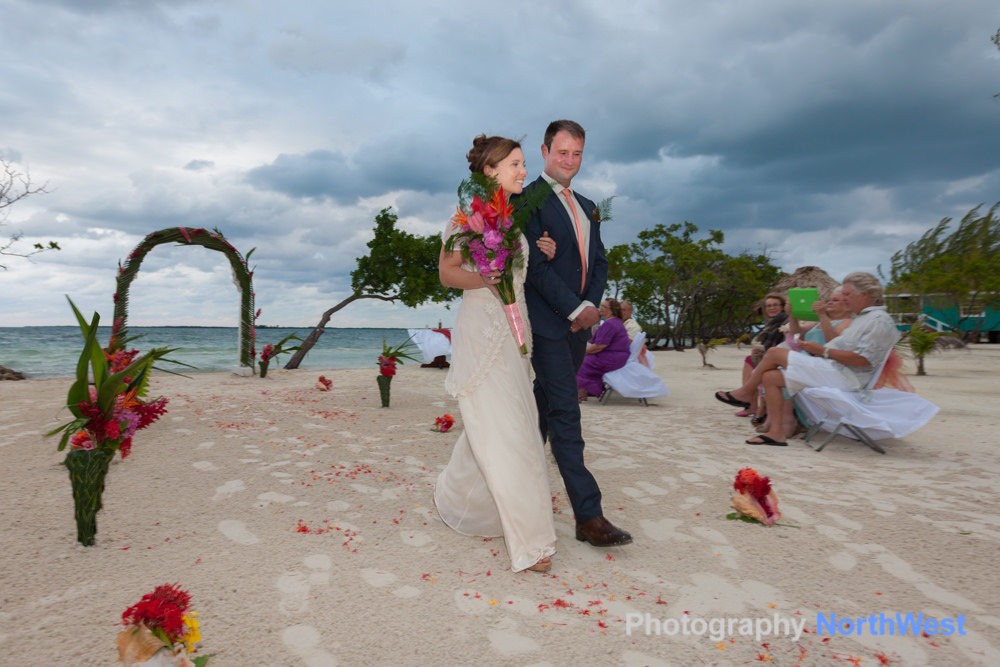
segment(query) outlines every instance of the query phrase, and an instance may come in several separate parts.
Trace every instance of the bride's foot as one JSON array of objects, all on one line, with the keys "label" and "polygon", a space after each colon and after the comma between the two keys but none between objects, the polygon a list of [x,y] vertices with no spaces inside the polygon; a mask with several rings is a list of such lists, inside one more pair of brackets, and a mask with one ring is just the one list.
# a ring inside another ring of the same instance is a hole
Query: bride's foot
[{"label": "bride's foot", "polygon": [[552,565],[552,560],[548,557],[544,557],[538,561],[534,564],[528,567],[527,570],[539,572],[547,572],[551,569]]}]

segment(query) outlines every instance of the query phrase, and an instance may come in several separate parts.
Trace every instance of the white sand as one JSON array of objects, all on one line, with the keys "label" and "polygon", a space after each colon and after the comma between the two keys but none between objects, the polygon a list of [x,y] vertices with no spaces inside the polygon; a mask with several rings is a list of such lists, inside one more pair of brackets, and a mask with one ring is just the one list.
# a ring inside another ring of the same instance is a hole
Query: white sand
[{"label": "white sand", "polygon": [[[190,592],[202,622],[201,653],[213,653],[216,667],[231,665],[504,664],[537,665],[740,665],[773,659],[772,665],[879,665],[961,665],[1000,665],[1000,514],[997,398],[1000,346],[982,346],[928,358],[929,377],[911,377],[920,394],[943,408],[930,424],[904,439],[884,442],[886,456],[839,436],[820,454],[795,439],[788,448],[749,447],[750,423],[711,398],[713,390],[734,388],[744,353],[732,348],[713,351],[706,369],[697,353],[656,352],[657,369],[674,394],[645,408],[621,398],[582,406],[588,463],[603,488],[605,514],[636,537],[632,546],[603,550],[575,541],[572,517],[557,470],[550,464],[559,545],[552,574],[510,573],[502,542],[462,537],[443,525],[432,510],[431,489],[462,424],[456,403],[443,391],[444,371],[407,364],[394,381],[392,408],[380,409],[374,369],[323,372],[336,383],[330,394],[313,389],[318,372],[273,370],[265,380],[222,374],[156,378],[153,390],[170,398],[168,415],[136,437],[132,457],[112,464],[94,548],[77,545],[70,485],[54,440],[41,435],[62,422],[67,379],[0,382],[0,663],[12,665],[111,665],[117,659],[114,642],[122,612],[158,584],[178,582]],[[964,619],[964,635],[817,636],[817,613],[853,618],[898,612]],[[738,624],[721,639],[705,635],[646,636],[640,626],[625,634],[628,613],[682,621],[791,618],[806,623],[802,638],[742,635]],[[781,498],[784,526],[769,528],[725,519],[733,475],[747,465],[770,477]],[[434,419],[447,411],[458,417],[455,433],[431,432]]]}]

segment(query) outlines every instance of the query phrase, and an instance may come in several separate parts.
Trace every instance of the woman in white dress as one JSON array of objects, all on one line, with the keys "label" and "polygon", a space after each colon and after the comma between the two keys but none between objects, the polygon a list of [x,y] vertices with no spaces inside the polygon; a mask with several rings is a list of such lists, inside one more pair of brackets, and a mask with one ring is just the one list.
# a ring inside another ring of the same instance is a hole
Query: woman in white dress
[{"label": "woman in white dress", "polygon": [[[499,273],[484,275],[457,250],[449,252],[442,248],[439,263],[440,281],[446,286],[464,289],[452,333],[452,360],[445,389],[458,399],[464,426],[447,467],[438,478],[433,497],[439,513],[446,524],[463,535],[490,537],[503,536],[513,571],[549,571],[556,541],[548,476],[531,383],[530,355],[521,355],[496,290]],[[508,195],[521,193],[527,173],[520,144],[507,138],[478,136],[467,156],[472,173],[482,173],[496,181]],[[528,325],[523,289],[527,260],[526,241],[522,235],[523,261],[515,271],[514,284],[523,322]],[[550,259],[555,251],[554,240],[542,238],[537,245]],[[449,223],[444,240],[458,230]],[[525,335],[530,346],[530,330]]]}]

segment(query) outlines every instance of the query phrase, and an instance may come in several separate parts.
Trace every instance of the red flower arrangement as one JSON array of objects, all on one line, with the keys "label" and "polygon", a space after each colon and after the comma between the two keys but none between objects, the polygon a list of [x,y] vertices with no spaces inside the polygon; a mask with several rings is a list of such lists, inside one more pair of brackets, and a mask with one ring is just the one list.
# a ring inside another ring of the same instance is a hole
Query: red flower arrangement
[{"label": "red flower arrangement", "polygon": [[327,379],[322,375],[320,375],[317,382],[316,387],[321,391],[330,391],[333,384],[332,380]]},{"label": "red flower arrangement", "polygon": [[157,586],[151,594],[144,595],[138,603],[128,608],[122,615],[122,622],[127,628],[119,633],[117,640],[120,661],[128,665],[144,662],[164,648],[180,659],[177,664],[201,667],[208,661],[209,656],[202,656],[191,662],[181,656],[184,648],[188,654],[195,650],[195,644],[201,640],[197,613],[190,610],[191,595],[176,584]]},{"label": "red flower arrangement", "polygon": [[449,431],[453,426],[455,421],[454,417],[449,414],[445,414],[435,419],[435,426],[433,430],[444,433]]},{"label": "red flower arrangement", "polygon": [[382,407],[389,407],[390,397],[390,388],[391,380],[395,376],[397,364],[403,364],[402,359],[417,361],[411,354],[412,346],[412,336],[398,346],[392,347],[388,346],[384,337],[382,353],[378,358],[379,374],[376,378],[379,388]]},{"label": "red flower arrangement", "polygon": [[124,349],[125,340],[117,339],[118,325],[112,328],[112,339],[107,349],[102,349],[97,339],[100,316],[95,313],[89,325],[73,302],[69,301],[85,340],[76,371],[76,379],[68,391],[66,405],[73,417],[71,421],[49,432],[47,437],[62,433],[57,450],[70,449],[64,462],[69,473],[73,492],[78,541],[85,546],[93,545],[96,532],[96,516],[102,505],[101,500],[110,461],[119,450],[124,458],[130,453],[132,438],[136,431],[152,423],[166,412],[166,399],[162,398],[146,402],[143,398],[148,390],[149,375],[156,361],[172,361],[164,357],[173,350],[169,348],[156,348],[137,358],[138,351]]},{"label": "red flower arrangement", "polygon": [[758,521],[769,526],[774,525],[781,515],[778,506],[778,496],[771,486],[769,478],[761,476],[754,468],[744,468],[739,471],[735,478],[731,501],[731,505],[741,516]]},{"label": "red flower arrangement", "polygon": [[261,352],[260,357],[259,369],[261,378],[266,377],[270,361],[279,355],[299,350],[301,346],[284,347],[286,343],[293,340],[301,342],[302,339],[295,334],[290,334],[282,339],[278,344],[266,344]]}]

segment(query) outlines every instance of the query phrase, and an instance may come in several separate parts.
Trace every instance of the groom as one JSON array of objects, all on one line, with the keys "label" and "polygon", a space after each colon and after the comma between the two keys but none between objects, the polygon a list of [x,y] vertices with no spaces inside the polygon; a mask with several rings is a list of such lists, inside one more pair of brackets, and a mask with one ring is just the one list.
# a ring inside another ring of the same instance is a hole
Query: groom
[{"label": "groom", "polygon": [[[596,207],[593,202],[570,190],[571,181],[580,169],[586,133],[578,123],[559,119],[548,126],[541,149],[545,171],[528,189],[547,188],[550,194],[528,220],[525,231],[530,255],[525,290],[525,297],[533,338],[532,364],[536,375],[534,389],[543,440],[548,437],[576,517],[576,538],[599,547],[617,546],[632,543],[631,535],[613,526],[602,514],[600,488],[583,461],[584,441],[582,437],[576,374],[582,363],[591,327],[600,320],[596,304],[601,302],[606,284],[608,265],[601,239]],[[556,255],[548,261],[535,244],[544,232],[556,241]]]}]

